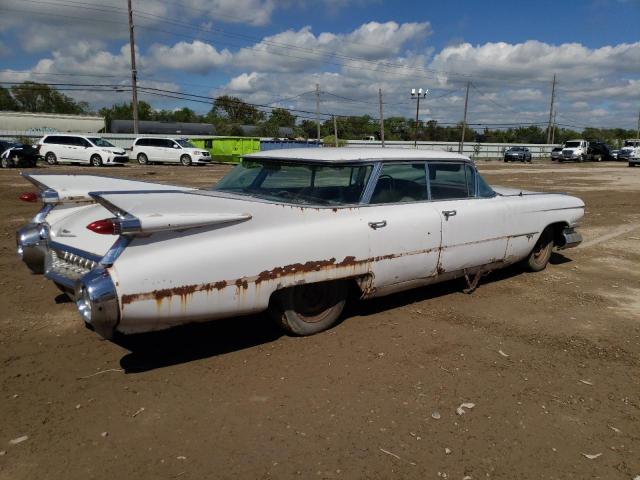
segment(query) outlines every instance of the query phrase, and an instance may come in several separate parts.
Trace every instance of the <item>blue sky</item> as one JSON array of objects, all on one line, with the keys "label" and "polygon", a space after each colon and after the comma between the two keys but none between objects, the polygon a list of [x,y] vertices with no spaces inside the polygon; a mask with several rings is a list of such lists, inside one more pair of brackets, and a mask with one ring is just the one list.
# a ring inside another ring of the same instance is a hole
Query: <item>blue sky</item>
[{"label": "blue sky", "polygon": [[[411,115],[412,105],[407,93],[413,86],[431,89],[421,117],[452,123],[461,120],[465,83],[471,81],[470,121],[493,123],[543,122],[547,118],[552,75],[558,78],[557,121],[577,126],[606,126],[635,127],[640,101],[640,1],[634,0],[552,1],[522,2],[495,1],[395,2],[358,0],[133,0],[136,26],[141,97],[157,108],[189,107],[202,113],[208,109],[207,101],[191,102],[163,97],[157,89],[208,96],[232,94],[254,103],[304,110],[313,110],[315,83],[320,83],[323,113],[377,115],[377,90],[384,90],[387,115]],[[129,85],[128,33],[124,0],[3,0],[0,4],[0,81],[9,82],[32,80],[45,82]],[[90,103],[93,108],[129,100],[129,92],[65,90],[67,94]]]}]

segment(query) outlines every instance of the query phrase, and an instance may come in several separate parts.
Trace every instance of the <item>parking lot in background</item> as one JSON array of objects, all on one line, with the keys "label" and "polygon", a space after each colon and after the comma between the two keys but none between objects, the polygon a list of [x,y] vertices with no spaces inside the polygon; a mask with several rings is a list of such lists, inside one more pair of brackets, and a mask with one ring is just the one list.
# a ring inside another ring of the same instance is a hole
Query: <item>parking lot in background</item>
[{"label": "parking lot in background", "polygon": [[[520,479],[565,478],[633,479],[640,471],[640,171],[617,162],[560,164],[535,160],[533,164],[478,163],[480,171],[491,184],[534,190],[567,192],[586,201],[581,247],[554,254],[546,271],[528,274],[515,267],[486,276],[472,295],[463,294],[463,284],[456,281],[350,305],[342,323],[321,334],[303,338],[286,337],[266,316],[235,318],[134,337],[121,344],[104,341],[83,326],[75,308],[48,280],[29,274],[15,254],[15,229],[24,224],[39,207],[16,200],[20,193],[33,188],[13,170],[0,170],[0,195],[2,315],[0,319],[0,419],[0,449],[10,462],[3,462],[0,478],[75,478],[379,478]],[[43,168],[49,172],[101,174],[206,188],[216,182],[231,166],[129,166],[108,168],[74,167]],[[464,403],[474,404],[461,415],[456,410]],[[25,436],[17,445],[6,443]]]}]

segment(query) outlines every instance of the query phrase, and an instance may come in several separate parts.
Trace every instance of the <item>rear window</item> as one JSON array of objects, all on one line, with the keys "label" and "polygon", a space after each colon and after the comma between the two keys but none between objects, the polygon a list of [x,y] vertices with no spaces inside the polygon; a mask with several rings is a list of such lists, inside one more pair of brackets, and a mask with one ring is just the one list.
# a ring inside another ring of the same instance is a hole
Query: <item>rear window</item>
[{"label": "rear window", "polygon": [[429,173],[431,196],[432,200],[459,199],[473,197],[475,196],[475,176],[473,169],[465,164],[449,163],[429,163]]}]

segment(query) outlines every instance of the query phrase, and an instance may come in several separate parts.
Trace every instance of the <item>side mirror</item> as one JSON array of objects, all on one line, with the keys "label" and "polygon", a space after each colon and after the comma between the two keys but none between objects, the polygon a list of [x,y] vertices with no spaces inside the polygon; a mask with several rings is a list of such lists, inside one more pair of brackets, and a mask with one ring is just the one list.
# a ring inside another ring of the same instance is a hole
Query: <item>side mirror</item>
[{"label": "side mirror", "polygon": [[175,143],[173,146],[174,149],[180,149],[180,146],[176,145]]}]

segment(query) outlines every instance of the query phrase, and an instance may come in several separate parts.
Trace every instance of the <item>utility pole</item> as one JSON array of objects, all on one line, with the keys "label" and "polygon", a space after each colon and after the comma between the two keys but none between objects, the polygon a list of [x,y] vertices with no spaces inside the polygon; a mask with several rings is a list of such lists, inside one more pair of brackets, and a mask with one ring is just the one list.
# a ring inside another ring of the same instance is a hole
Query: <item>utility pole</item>
[{"label": "utility pole", "polygon": [[317,137],[318,145],[320,142],[320,120],[319,116],[320,104],[320,87],[318,83],[316,83],[316,119],[317,133]]},{"label": "utility pole", "polygon": [[133,129],[136,136],[139,132],[138,105],[137,96],[137,75],[135,54],[135,50],[134,27],[133,23],[132,0],[128,0],[128,13],[129,31],[130,41],[131,63],[131,75],[132,97]]},{"label": "utility pole", "polygon": [[381,145],[383,149],[385,147],[384,128],[384,121],[383,100],[382,91],[380,87],[379,92],[379,99],[380,129]]},{"label": "utility pole", "polygon": [[418,124],[419,124],[419,115],[420,97],[425,98],[428,93],[428,89],[424,90],[424,92],[422,88],[417,89],[419,90],[413,89],[411,91],[411,98],[417,99],[416,116],[415,122],[414,139],[414,148],[417,148]]},{"label": "utility pole", "polygon": [[467,119],[468,103],[469,90],[470,86],[470,81],[468,81],[466,87],[464,110],[462,129],[462,133],[460,145],[459,149],[459,153],[462,154],[464,149],[465,136]]},{"label": "utility pole", "polygon": [[552,131],[551,144],[555,144],[556,123],[556,113],[558,113],[554,111],[553,118],[553,126]]},{"label": "utility pole", "polygon": [[640,110],[638,116],[637,132],[636,139],[640,139]]},{"label": "utility pole", "polygon": [[550,144],[551,138],[551,133],[552,121],[554,106],[555,89],[556,79],[556,75],[554,74],[553,78],[551,98],[550,104],[549,119],[548,123],[547,140],[547,144]]},{"label": "utility pole", "polygon": [[333,119],[334,135],[334,139],[335,147],[338,147],[338,139],[337,124],[337,120],[335,115],[333,115]]}]

